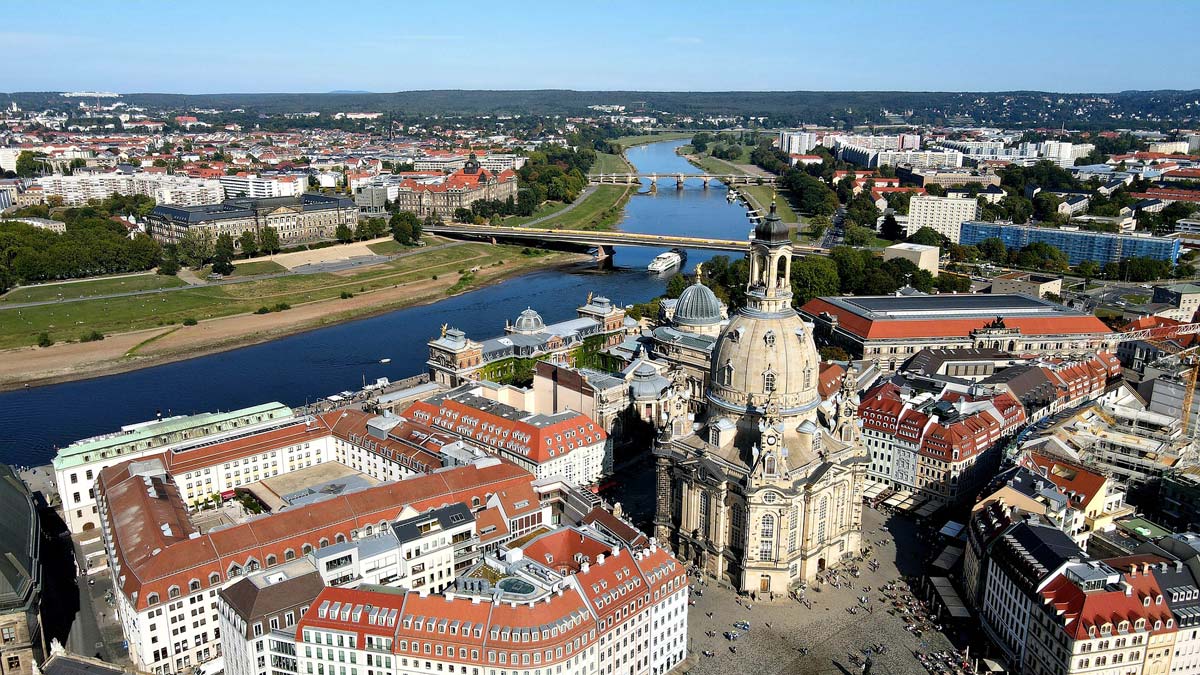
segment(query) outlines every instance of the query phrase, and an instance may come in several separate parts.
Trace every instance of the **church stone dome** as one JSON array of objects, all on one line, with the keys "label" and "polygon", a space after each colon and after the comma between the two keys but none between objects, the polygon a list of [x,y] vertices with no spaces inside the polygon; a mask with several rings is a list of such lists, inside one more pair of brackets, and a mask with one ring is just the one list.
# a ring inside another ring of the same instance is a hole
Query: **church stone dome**
[{"label": "church stone dome", "polygon": [[536,333],[542,331],[545,326],[542,317],[533,308],[528,308],[522,311],[512,327],[514,331],[522,333]]},{"label": "church stone dome", "polygon": [[726,413],[747,413],[751,408],[762,409],[772,397],[782,416],[812,415],[819,404],[818,386],[820,358],[808,325],[791,309],[783,313],[762,315],[743,310],[733,317],[719,338],[711,364],[710,403]]},{"label": "church stone dome", "polygon": [[673,321],[677,324],[687,326],[709,326],[722,321],[721,304],[715,294],[706,286],[700,283],[698,276],[696,282],[682,292],[677,301],[673,317]]},{"label": "church stone dome", "polygon": [[780,218],[777,214],[775,201],[773,200],[771,204],[769,213],[766,218],[755,227],[755,239],[766,242],[773,243],[790,242],[790,232],[789,228]]}]

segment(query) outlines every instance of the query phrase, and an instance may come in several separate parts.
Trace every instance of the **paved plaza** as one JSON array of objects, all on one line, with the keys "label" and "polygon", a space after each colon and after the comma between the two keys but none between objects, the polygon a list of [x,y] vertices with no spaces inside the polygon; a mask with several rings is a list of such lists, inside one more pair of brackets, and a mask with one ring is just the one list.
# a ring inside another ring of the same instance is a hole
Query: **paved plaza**
[{"label": "paved plaza", "polygon": [[[894,516],[886,519],[887,531],[880,530],[886,517],[874,509],[864,508],[864,540],[886,543],[872,547],[880,566],[875,572],[860,564],[860,578],[849,578],[853,585],[836,588],[826,583],[806,591],[804,597],[811,602],[811,610],[793,598],[759,602],[737,597],[730,589],[718,587],[711,578],[705,585],[694,585],[703,595],[694,593],[689,620],[689,651],[693,675],[748,673],[763,675],[798,673],[860,673],[863,669],[848,658],[867,646],[886,645],[886,653],[872,655],[871,673],[926,673],[915,653],[951,649],[951,642],[940,632],[926,631],[919,638],[907,630],[904,618],[888,613],[891,603],[880,603],[881,587],[903,575],[918,575],[929,551],[918,539],[918,527],[910,518]],[[868,595],[871,614],[862,609],[851,615],[847,609],[859,605],[859,596]],[[750,631],[735,629],[737,620],[750,622]],[[736,630],[741,636],[733,643],[722,634]],[[705,650],[715,653],[712,657],[703,656]],[[869,594],[862,589],[871,586]]]}]

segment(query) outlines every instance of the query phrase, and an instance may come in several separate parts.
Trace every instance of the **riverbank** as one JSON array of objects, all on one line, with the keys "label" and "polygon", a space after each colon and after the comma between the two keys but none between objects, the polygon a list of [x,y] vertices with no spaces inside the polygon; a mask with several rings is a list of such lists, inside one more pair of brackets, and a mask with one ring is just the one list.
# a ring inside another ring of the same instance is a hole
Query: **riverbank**
[{"label": "riverbank", "polygon": [[405,270],[405,276],[421,276],[372,290],[346,292],[347,297],[336,296],[291,304],[289,309],[265,313],[243,312],[198,321],[192,327],[179,324],[114,333],[99,341],[63,343],[44,348],[30,347],[0,350],[0,391],[104,376],[239,348],[335,324],[365,318],[406,307],[433,303],[451,294],[458,294],[532,271],[573,265],[587,258],[581,254],[557,253],[522,255],[520,247],[479,245],[489,249],[490,254],[468,259],[457,259],[455,263],[479,268],[465,284],[459,284],[463,276],[454,271],[428,275],[429,269]]}]

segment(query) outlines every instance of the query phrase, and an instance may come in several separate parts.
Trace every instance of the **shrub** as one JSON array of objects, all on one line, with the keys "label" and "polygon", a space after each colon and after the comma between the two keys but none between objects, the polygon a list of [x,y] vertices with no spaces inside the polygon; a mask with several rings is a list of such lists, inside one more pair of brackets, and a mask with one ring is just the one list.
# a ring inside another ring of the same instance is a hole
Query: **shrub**
[{"label": "shrub", "polygon": [[54,340],[50,338],[47,332],[43,332],[38,335],[37,344],[38,346],[43,348],[48,347],[54,344]]},{"label": "shrub", "polygon": [[342,291],[340,294],[340,298],[343,299],[348,299],[354,297],[354,294],[347,291]]},{"label": "shrub", "polygon": [[104,335],[98,331],[94,330],[80,337],[80,342],[87,342],[100,341],[104,339]]},{"label": "shrub", "polygon": [[255,314],[261,315],[270,313],[271,309],[265,306],[263,306],[255,310]]},{"label": "shrub", "polygon": [[281,303],[276,304],[271,310],[279,312],[291,309],[290,305],[286,303]]},{"label": "shrub", "polygon": [[185,326],[193,326],[198,324],[197,320],[192,317],[187,317],[182,320],[182,324]]},{"label": "shrub", "polygon": [[438,280],[438,275],[434,274],[436,275],[432,275],[431,279],[435,281]]}]

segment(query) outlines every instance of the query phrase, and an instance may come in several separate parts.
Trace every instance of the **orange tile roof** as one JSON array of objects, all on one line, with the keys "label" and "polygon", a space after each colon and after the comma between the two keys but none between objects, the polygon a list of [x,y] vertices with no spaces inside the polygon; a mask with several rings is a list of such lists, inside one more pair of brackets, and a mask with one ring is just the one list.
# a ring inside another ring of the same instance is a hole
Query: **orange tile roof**
[{"label": "orange tile roof", "polygon": [[[264,566],[269,554],[284,563],[287,549],[299,555],[304,545],[318,547],[322,539],[332,543],[339,536],[349,539],[357,528],[397,518],[406,505],[419,511],[449,503],[485,503],[492,494],[529,486],[534,476],[513,464],[495,461],[443,470],[342,495],[296,509],[287,510],[194,537],[183,502],[174,484],[167,481],[155,495],[149,494],[142,476],[130,474],[131,463],[153,458],[126,461],[105,469],[98,475],[97,492],[109,522],[113,544],[122,571],[118,585],[137,608],[145,607],[148,594],[155,593],[166,599],[168,587],[175,585],[186,591],[190,580],[198,580],[203,588],[210,587],[209,576],[215,573],[220,584],[234,564],[244,567],[252,561]],[[170,523],[170,534],[163,533],[160,523]]]}]

